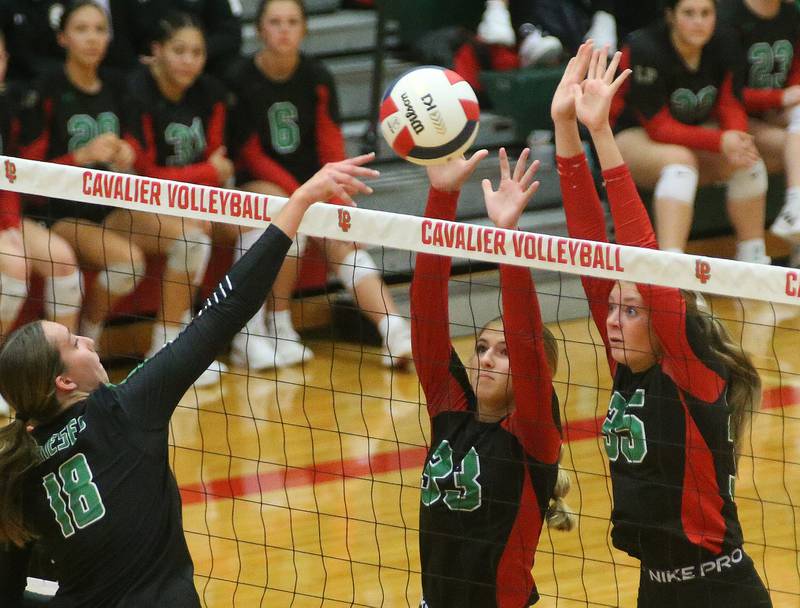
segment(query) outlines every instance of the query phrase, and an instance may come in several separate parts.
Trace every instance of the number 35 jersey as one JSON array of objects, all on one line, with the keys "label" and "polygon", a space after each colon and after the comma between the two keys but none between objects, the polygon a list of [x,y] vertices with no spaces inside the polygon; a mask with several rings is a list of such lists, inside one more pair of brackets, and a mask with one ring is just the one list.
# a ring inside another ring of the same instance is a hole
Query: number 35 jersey
[{"label": "number 35 jersey", "polygon": [[[614,377],[614,389],[602,429],[606,453],[609,457],[614,500],[612,540],[616,547],[639,559],[649,567],[672,568],[695,564],[742,546],[742,533],[733,499],[735,472],[734,443],[730,427],[730,409],[726,400],[726,390],[720,390],[716,402],[706,402],[678,387],[660,364],[640,373],[634,373],[626,366],[618,364]],[[727,386],[728,372],[699,338],[698,319],[686,316],[686,333],[689,344],[703,363],[703,378],[695,378],[694,382],[720,387]]]}]

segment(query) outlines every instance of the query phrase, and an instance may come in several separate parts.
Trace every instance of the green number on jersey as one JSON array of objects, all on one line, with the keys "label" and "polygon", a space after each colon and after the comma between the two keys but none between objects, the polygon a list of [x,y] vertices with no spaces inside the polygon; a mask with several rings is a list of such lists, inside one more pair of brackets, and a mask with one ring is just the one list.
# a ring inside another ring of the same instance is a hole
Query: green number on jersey
[{"label": "green number on jersey", "polygon": [[453,451],[448,441],[444,439],[434,452],[425,467],[422,476],[422,492],[421,501],[425,506],[429,506],[440,500],[442,493],[436,480],[443,480],[453,475],[454,483],[457,489],[445,490],[444,503],[451,511],[473,511],[481,506],[481,485],[477,482],[480,474],[480,464],[478,452],[472,447],[462,460],[459,471],[453,471]]},{"label": "green number on jersey", "polygon": [[76,114],[70,117],[67,123],[67,130],[70,137],[68,144],[68,151],[72,152],[88,144],[95,138],[104,133],[113,133],[119,136],[119,120],[115,113],[111,112],[101,112],[96,119],[89,115],[85,114]]},{"label": "green number on jersey", "polygon": [[793,55],[793,46],[788,40],[778,40],[771,45],[765,42],[759,42],[752,45],[748,51],[748,60],[750,64],[750,73],[749,86],[756,88],[783,88],[785,84],[792,61]]},{"label": "green number on jersey", "polygon": [[626,401],[620,393],[615,391],[611,399],[607,416],[602,427],[605,443],[605,449],[610,460],[615,462],[621,453],[629,463],[642,463],[647,453],[647,445],[645,429],[642,420],[635,415],[627,413],[628,408],[642,408],[645,403],[645,393],[643,389],[638,389],[631,398],[630,401]]},{"label": "green number on jersey", "polygon": [[268,118],[271,140],[272,145],[276,152],[283,154],[289,154],[295,152],[299,147],[301,142],[300,137],[300,130],[297,123],[299,116],[298,110],[293,103],[286,101],[273,103],[268,110]]},{"label": "green number on jersey", "polygon": [[168,166],[184,166],[195,162],[206,148],[206,140],[202,120],[195,116],[190,127],[181,123],[170,123],[165,130],[165,141],[173,147],[174,153],[165,159]]},{"label": "green number on jersey", "polygon": [[[105,509],[97,487],[92,481],[93,475],[84,455],[79,453],[63,463],[58,470],[58,480],[53,472],[43,478],[43,484],[47,493],[50,507],[53,511],[57,521],[65,538],[72,536],[75,532],[75,528],[82,529],[101,519],[105,514]],[[66,503],[63,496],[67,497]]]},{"label": "green number on jersey", "polygon": [[704,87],[697,93],[685,88],[676,89],[670,96],[670,108],[677,119],[689,122],[694,122],[701,116],[707,113],[713,105],[717,96],[717,88],[711,85]]}]

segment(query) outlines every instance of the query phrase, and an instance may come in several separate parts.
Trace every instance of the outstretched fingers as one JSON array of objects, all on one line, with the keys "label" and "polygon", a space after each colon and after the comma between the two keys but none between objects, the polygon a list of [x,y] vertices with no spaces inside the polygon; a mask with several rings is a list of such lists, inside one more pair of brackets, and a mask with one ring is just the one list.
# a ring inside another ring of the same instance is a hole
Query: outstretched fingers
[{"label": "outstretched fingers", "polygon": [[617,70],[621,60],[622,53],[618,50],[614,55],[605,72],[603,79],[606,84],[611,85],[615,78]]},{"label": "outstretched fingers", "polygon": [[504,147],[501,147],[499,151],[500,173],[501,181],[510,179],[511,175],[510,166],[507,153]]},{"label": "outstretched fingers", "polygon": [[525,171],[526,164],[530,154],[530,149],[526,147],[521,153],[515,164],[513,175],[513,180],[519,182],[521,178]]},{"label": "outstretched fingers", "polygon": [[632,72],[632,69],[626,69],[617,76],[615,80],[611,83],[610,87],[612,94],[616,94],[619,89]]},{"label": "outstretched fingers", "polygon": [[[530,188],[529,184],[532,185],[531,181],[538,170],[540,166],[540,160],[537,159],[532,162],[530,166],[529,166],[520,180],[518,180],[521,188],[526,189]],[[540,182],[534,182],[537,184]],[[538,184],[536,187],[538,188]]]}]

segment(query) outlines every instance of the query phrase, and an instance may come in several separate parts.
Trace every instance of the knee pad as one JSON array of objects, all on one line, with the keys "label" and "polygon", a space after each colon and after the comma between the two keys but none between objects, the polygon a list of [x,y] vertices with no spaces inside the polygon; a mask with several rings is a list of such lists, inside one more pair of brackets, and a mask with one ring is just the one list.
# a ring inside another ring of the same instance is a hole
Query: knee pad
[{"label": "knee pad", "polygon": [[62,315],[76,314],[80,308],[82,300],[82,276],[80,271],[76,270],[71,274],[63,276],[51,276],[45,278],[44,300],[45,312],[50,319],[54,319]]},{"label": "knee pad", "polygon": [[0,273],[0,321],[3,325],[3,330],[7,330],[6,324],[11,325],[16,319],[28,295],[28,288],[27,281],[18,279],[5,274]]},{"label": "knee pad", "polygon": [[110,264],[103,270],[98,273],[98,283],[106,289],[111,295],[119,297],[132,293],[145,274],[145,264],[143,260],[139,259],[134,259],[132,264],[121,263]]},{"label": "knee pad", "polygon": [[748,168],[738,170],[731,175],[727,181],[727,193],[730,200],[748,199],[764,195],[767,191],[768,185],[768,179],[767,170],[763,160],[759,160]]},{"label": "knee pad", "polygon": [[800,133],[800,105],[795,105],[787,112],[788,122],[787,128],[787,132],[792,133]]},{"label": "knee pad", "polygon": [[694,205],[698,182],[698,174],[696,169],[692,166],[681,164],[670,164],[663,168],[661,174],[655,187],[654,194],[654,198],[666,198],[684,203],[690,206]]},{"label": "knee pad", "polygon": [[186,229],[183,239],[177,239],[167,252],[167,268],[177,272],[187,272],[193,285],[198,283],[203,277],[211,255],[211,237],[199,229]]},{"label": "knee pad", "polygon": [[380,276],[379,270],[372,257],[367,251],[360,249],[355,249],[346,255],[338,267],[337,271],[337,275],[339,279],[346,288],[352,290],[364,279],[371,276]]}]

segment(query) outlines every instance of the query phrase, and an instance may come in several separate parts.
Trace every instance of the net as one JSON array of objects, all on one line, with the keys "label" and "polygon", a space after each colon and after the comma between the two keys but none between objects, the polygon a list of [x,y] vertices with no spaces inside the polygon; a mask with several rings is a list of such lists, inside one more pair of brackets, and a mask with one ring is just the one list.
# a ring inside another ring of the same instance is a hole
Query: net
[{"label": "net", "polygon": [[[315,358],[303,365],[258,373],[234,366],[209,388],[189,390],[171,419],[171,461],[183,495],[185,533],[195,562],[196,586],[206,606],[418,606],[421,596],[418,538],[421,474],[430,441],[430,427],[417,375],[385,366],[382,348],[356,339],[377,335],[353,312],[345,336],[329,328],[304,334]],[[372,245],[380,267],[398,250],[412,267],[412,252],[430,252],[458,258],[450,288],[451,336],[462,361],[471,357],[476,330],[501,313],[498,278],[492,264],[509,263],[532,268],[545,320],[558,340],[561,362],[553,383],[560,400],[565,447],[562,465],[573,481],[567,501],[579,521],[572,533],[543,530],[533,571],[543,606],[634,606],[640,564],[611,546],[609,518],[612,506],[608,459],[601,432],[612,391],[605,353],[577,278],[582,275],[669,286],[703,293],[713,316],[721,320],[754,362],[763,380],[763,403],[746,432],[734,492],[748,552],[777,606],[796,606],[800,597],[800,482],[800,388],[797,351],[800,272],[791,268],[761,267],[720,259],[668,253],[365,210],[316,205],[307,214],[300,231],[311,236]],[[246,226],[263,226],[285,203],[282,199],[0,156],[5,168],[4,188],[25,193]],[[323,289],[295,306],[295,318],[309,323],[329,313],[340,293]],[[407,284],[392,288],[402,315],[408,317]]]}]

